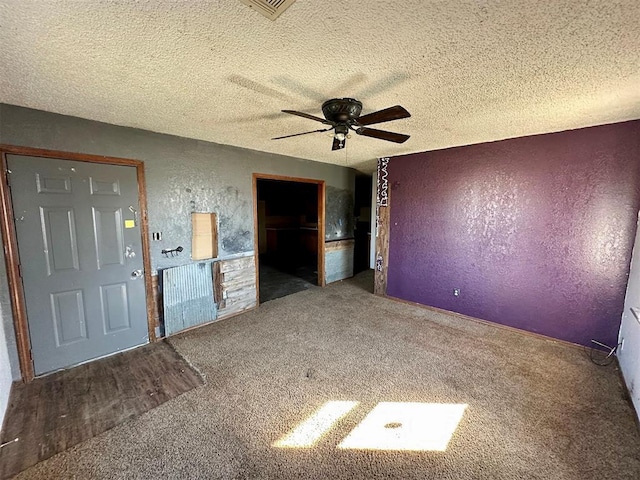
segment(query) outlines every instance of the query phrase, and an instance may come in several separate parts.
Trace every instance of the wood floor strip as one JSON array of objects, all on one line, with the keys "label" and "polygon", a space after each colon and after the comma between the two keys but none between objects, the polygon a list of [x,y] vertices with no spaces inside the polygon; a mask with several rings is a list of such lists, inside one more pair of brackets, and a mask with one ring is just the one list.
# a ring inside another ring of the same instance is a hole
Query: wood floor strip
[{"label": "wood floor strip", "polygon": [[158,342],[36,379],[31,383],[14,386],[6,415],[7,419],[0,443],[19,438],[16,442],[7,445],[0,450],[0,479],[8,478],[37,463],[120,424],[204,383],[202,377],[166,342]]}]

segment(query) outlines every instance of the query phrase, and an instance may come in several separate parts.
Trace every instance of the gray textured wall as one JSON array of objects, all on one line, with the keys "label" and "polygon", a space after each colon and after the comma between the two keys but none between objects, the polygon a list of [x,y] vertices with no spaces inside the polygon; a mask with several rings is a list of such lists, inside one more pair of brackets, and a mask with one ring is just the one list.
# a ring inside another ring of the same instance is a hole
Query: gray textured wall
[{"label": "gray textured wall", "polygon": [[[8,344],[5,339],[6,335],[4,325],[0,323],[0,427],[3,423],[3,422],[10,395],[12,380],[13,378],[9,353]],[[2,307],[0,304],[0,315],[5,315]],[[11,318],[10,312],[8,317]],[[12,330],[10,334],[14,334]]]},{"label": "gray textured wall", "polygon": [[[148,196],[149,232],[162,231],[162,241],[151,243],[152,270],[190,263],[191,235],[190,211],[217,212],[219,220],[219,256],[224,257],[253,250],[253,219],[252,172],[326,180],[327,189],[326,240],[351,237],[353,233],[353,193],[355,186],[355,173],[352,169],[250,150],[123,127],[9,105],[0,104],[0,143],[127,158],[144,161]],[[0,262],[0,300],[14,378],[19,378],[15,340],[9,302],[4,258]],[[182,245],[185,249],[178,257],[166,258],[159,252],[164,248],[173,248]]]}]

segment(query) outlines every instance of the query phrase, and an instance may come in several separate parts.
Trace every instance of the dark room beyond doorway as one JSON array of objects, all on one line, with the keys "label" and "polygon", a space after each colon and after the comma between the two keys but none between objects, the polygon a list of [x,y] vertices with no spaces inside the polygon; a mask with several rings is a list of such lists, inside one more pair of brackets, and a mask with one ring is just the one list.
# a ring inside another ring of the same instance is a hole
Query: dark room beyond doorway
[{"label": "dark room beyond doorway", "polygon": [[257,179],[257,207],[259,262],[259,281],[260,303],[278,298],[307,289],[318,284],[318,190],[322,186],[314,183],[266,179]]}]

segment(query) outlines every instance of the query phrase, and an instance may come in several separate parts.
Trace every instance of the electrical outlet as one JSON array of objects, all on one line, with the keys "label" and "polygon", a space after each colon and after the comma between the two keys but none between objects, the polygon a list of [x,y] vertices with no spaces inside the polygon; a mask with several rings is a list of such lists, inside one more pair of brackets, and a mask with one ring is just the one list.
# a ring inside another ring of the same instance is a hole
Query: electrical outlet
[{"label": "electrical outlet", "polygon": [[460,289],[458,288],[454,288],[453,291],[453,295],[457,297],[460,296]]}]

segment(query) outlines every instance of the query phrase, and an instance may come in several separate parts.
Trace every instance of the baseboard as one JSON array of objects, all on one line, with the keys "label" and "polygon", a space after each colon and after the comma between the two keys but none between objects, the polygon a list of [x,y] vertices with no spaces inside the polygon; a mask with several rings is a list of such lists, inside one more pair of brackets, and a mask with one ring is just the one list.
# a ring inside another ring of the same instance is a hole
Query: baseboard
[{"label": "baseboard", "polygon": [[439,313],[452,315],[461,319],[471,321],[492,327],[501,329],[544,340],[558,343],[562,345],[576,349],[584,350],[585,346],[564,340],[510,326],[497,323],[481,319],[456,312],[450,311],[436,307],[429,306],[391,296],[385,294],[380,296],[397,302],[414,306]]},{"label": "baseboard", "polygon": [[252,307],[236,312],[218,317],[217,321],[225,320],[236,317],[243,314],[250,312],[257,309],[259,305],[256,301],[256,305]]},{"label": "baseboard", "polygon": [[628,403],[631,409],[634,413],[634,418],[636,426],[640,433],[640,411],[637,411],[630,392],[623,374],[622,369],[620,365],[617,357],[615,357],[615,361],[616,367],[618,373],[618,377],[622,386],[623,391],[623,395],[625,399]]},{"label": "baseboard", "polygon": [[211,325],[224,320],[230,319],[257,309],[258,305],[256,304],[255,306],[236,312],[218,317],[214,320],[206,322],[181,330],[170,335],[166,335],[163,337],[158,337],[157,339],[158,341],[181,335],[206,326]]}]

